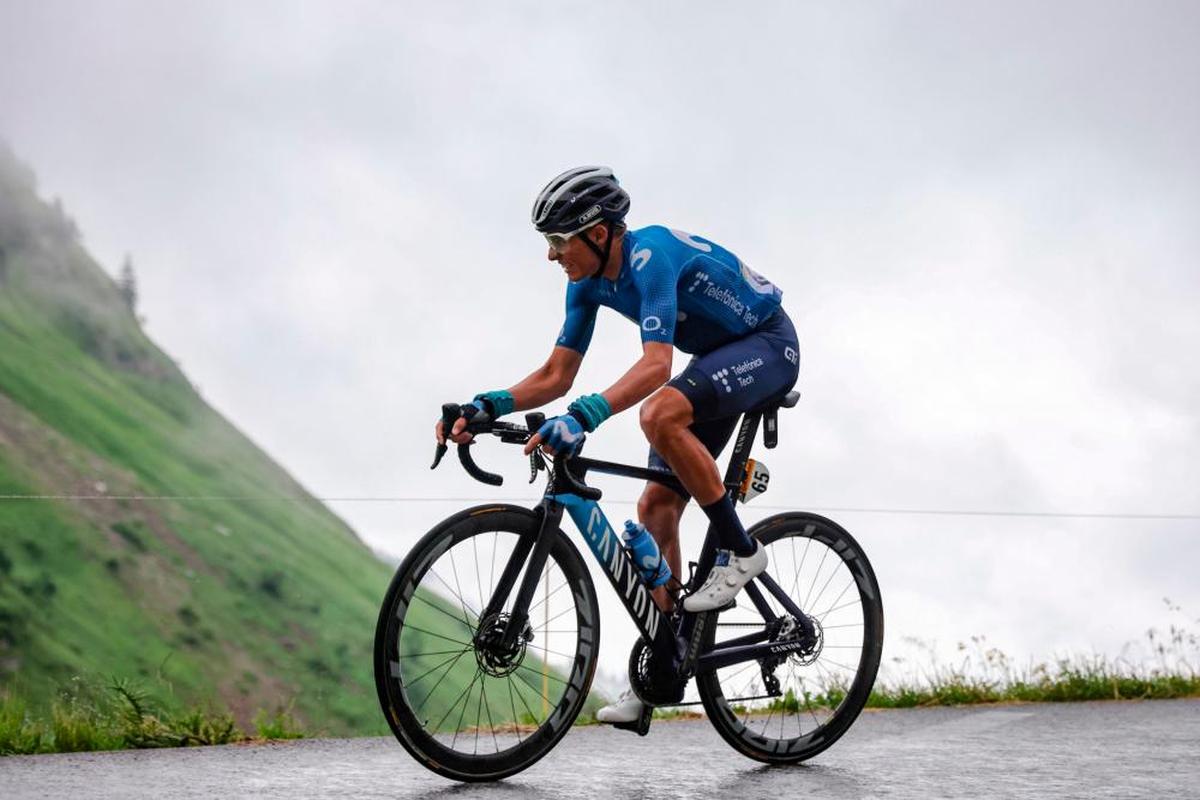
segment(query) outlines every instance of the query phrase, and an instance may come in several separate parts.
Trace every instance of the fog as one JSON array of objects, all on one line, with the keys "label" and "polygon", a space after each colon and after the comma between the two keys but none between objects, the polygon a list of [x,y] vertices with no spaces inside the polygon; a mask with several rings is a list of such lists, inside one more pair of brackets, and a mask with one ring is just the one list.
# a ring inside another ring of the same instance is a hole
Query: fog
[{"label": "fog", "polygon": [[[919,638],[951,658],[957,643],[977,634],[1019,658],[1094,651],[1116,655],[1151,626],[1198,621],[1200,521],[1123,518],[1119,515],[1200,514],[1200,377],[1194,354],[1200,341],[1200,150],[1200,13],[1192,3],[762,3],[749,10],[715,3],[499,4],[69,3],[0,1],[0,132],[79,222],[86,244],[111,273],[132,253],[149,334],[180,363],[207,399],[323,498],[376,549],[398,555],[463,501],[428,498],[535,498],[516,450],[479,447],[478,460],[508,477],[500,490],[474,483],[452,463],[430,473],[437,406],[514,383],[548,355],[561,322],[564,281],[527,221],[530,202],[545,180],[574,163],[610,163],[632,196],[631,225],[663,223],[717,240],[778,285],[801,334],[801,405],[781,416],[782,447],[766,455],[773,488],[744,510],[749,522],[780,508],[829,508],[864,544],[883,585],[890,655]],[[572,396],[605,388],[640,355],[636,327],[604,310]],[[646,446],[632,411],[604,424],[588,454],[640,463]],[[615,604],[607,606],[604,671],[619,673],[634,630]],[[613,523],[632,513],[638,485],[599,478]],[[1116,514],[1119,518],[909,514],[895,510]],[[698,549],[703,522],[689,512],[684,552]]]}]

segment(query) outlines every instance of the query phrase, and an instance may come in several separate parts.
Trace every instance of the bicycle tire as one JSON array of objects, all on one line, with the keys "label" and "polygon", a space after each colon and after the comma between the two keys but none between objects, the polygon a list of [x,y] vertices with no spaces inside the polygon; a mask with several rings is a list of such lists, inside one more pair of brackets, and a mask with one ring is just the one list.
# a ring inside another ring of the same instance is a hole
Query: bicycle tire
[{"label": "bicycle tire", "polygon": [[[594,587],[582,557],[561,529],[554,531],[547,562],[547,575],[557,568],[563,581],[554,592],[561,606],[568,596],[574,607],[558,613],[566,628],[573,618],[575,628],[560,633],[575,640],[568,667],[552,675],[550,641],[555,631],[546,626],[540,665],[542,686],[557,681],[551,694],[562,694],[553,699],[528,676],[533,667],[520,661],[506,677],[512,719],[497,728],[492,709],[498,702],[486,693],[492,673],[486,672],[473,636],[481,621],[459,591],[462,613],[434,594],[417,594],[423,589],[433,592],[432,585],[421,585],[432,573],[455,592],[434,566],[468,542],[477,549],[481,536],[490,535],[496,540],[536,535],[541,519],[530,509],[507,505],[489,505],[467,509],[440,522],[415,545],[398,568],[388,588],[376,626],[375,661],[376,687],[383,712],[396,739],[419,763],[442,776],[465,782],[498,780],[524,770],[547,754],[568,730],[587,699],[596,666],[599,631],[599,613]],[[461,672],[473,666],[478,670],[466,692],[467,699],[450,706],[451,714],[463,703],[450,746],[444,741],[451,731],[441,729],[446,718],[430,727],[429,721],[441,708],[431,713],[424,705],[414,708],[427,686],[415,689],[414,673],[426,666],[418,659],[438,653],[402,653],[408,634],[420,645],[432,636],[454,659],[437,682],[442,685],[456,668]],[[469,706],[476,701],[474,735],[477,750],[486,709],[494,753],[467,753],[465,745],[473,730],[463,722]],[[540,694],[545,701],[541,716],[531,707],[527,695]],[[443,625],[436,632],[428,621],[420,622],[416,607]],[[486,605],[484,588],[476,555],[480,609]],[[492,550],[493,573],[505,563]],[[546,617],[550,614],[551,597],[547,583]],[[528,647],[537,651],[537,634],[535,630]],[[452,560],[455,584],[459,582],[458,563]],[[510,742],[515,736],[516,742],[501,750],[500,739]],[[471,686],[480,681],[478,701]],[[462,661],[472,652],[477,664]],[[465,742],[462,750],[456,749],[460,734]],[[509,607],[516,594],[519,581],[510,594]],[[453,656],[456,643],[463,651]]]},{"label": "bicycle tire", "polygon": [[[884,632],[882,602],[876,577],[861,547],[846,530],[833,521],[812,513],[790,512],[773,516],[752,526],[748,534],[769,548],[772,558],[768,571],[807,615],[821,617],[822,596],[838,573],[835,563],[816,600],[810,587],[806,597],[796,598],[811,545],[816,541],[825,547],[813,586],[821,583],[825,562],[831,553],[839,558],[857,591],[861,612],[861,634],[853,632],[854,623],[823,628],[823,642],[810,665],[801,666],[800,657],[788,657],[781,665],[788,665],[793,679],[800,669],[799,685],[804,687],[807,666],[815,666],[814,675],[821,675],[820,659],[828,647],[853,647],[849,644],[828,645],[828,638],[836,628],[838,642],[852,642],[861,635],[860,655],[848,685],[826,686],[823,694],[798,693],[794,688],[758,708],[727,699],[719,669],[698,675],[696,685],[709,720],[729,745],[750,758],[767,763],[781,764],[802,762],[825,750],[846,732],[862,710],[872,690],[881,658]],[[760,624],[763,618],[739,596],[739,608],[722,612],[705,635],[704,652],[712,648],[723,618],[749,619],[756,615]],[[797,541],[807,544],[794,575],[778,574],[787,551],[778,545],[790,542],[794,565]],[[847,587],[825,614],[854,608],[852,600],[841,606]],[[723,669],[729,674],[740,668],[743,674],[763,662],[751,661]],[[797,721],[797,736],[784,735],[791,726],[785,720],[794,709]],[[750,677],[749,700],[762,700],[754,682]],[[803,729],[804,712],[810,714],[815,725],[807,733]],[[736,622],[738,634],[753,629],[753,622]],[[774,712],[778,711],[780,736],[774,736]],[[829,716],[822,721],[816,714],[818,709]],[[783,608],[770,599],[778,612]],[[725,680],[730,687],[738,681]]]}]

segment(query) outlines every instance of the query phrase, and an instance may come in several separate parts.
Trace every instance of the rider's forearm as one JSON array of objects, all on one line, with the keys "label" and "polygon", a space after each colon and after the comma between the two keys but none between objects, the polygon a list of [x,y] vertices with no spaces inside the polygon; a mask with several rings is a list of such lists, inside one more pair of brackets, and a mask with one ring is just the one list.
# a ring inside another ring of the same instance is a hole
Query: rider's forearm
[{"label": "rider's forearm", "polygon": [[639,403],[660,387],[670,378],[671,361],[647,355],[643,355],[615,384],[601,393],[611,408],[613,415]]},{"label": "rider's forearm", "polygon": [[535,371],[508,390],[513,397],[514,403],[514,411],[519,411],[538,408],[562,396],[569,390],[571,383],[547,368],[543,367]]}]

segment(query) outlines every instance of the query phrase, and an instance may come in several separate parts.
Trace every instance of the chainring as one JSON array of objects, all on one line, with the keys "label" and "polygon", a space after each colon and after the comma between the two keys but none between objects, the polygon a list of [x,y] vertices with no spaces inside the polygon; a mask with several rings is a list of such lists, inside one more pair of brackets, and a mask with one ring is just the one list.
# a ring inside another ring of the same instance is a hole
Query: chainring
[{"label": "chainring", "polygon": [[639,639],[632,648],[629,660],[629,676],[632,689],[642,702],[651,706],[671,705],[678,702],[682,699],[687,680],[680,680],[676,674],[673,664],[663,664],[643,637]]}]

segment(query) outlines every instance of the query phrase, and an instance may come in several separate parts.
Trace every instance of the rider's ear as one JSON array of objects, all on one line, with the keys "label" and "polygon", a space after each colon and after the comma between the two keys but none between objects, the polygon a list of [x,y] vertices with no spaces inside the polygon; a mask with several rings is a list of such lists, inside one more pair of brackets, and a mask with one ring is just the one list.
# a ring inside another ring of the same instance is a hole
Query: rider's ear
[{"label": "rider's ear", "polygon": [[598,223],[587,230],[587,235],[595,244],[600,245],[604,242],[608,234],[609,227],[607,223]]}]

